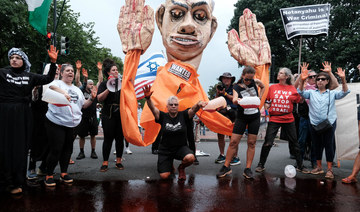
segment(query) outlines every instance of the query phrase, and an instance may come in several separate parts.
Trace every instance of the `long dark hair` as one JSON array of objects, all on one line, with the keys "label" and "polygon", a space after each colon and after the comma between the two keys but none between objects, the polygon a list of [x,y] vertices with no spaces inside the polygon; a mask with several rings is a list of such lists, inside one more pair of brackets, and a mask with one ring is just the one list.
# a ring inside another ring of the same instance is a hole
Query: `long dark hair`
[{"label": "long dark hair", "polygon": [[105,75],[107,79],[109,76],[109,74],[108,73],[113,66],[116,66],[116,64],[112,59],[108,58],[106,58],[103,62],[103,75]]}]

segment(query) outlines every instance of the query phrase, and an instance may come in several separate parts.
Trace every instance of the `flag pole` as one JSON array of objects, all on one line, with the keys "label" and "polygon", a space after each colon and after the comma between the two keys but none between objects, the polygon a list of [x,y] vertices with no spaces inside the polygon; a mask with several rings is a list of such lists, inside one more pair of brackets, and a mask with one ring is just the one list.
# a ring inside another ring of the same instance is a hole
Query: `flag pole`
[{"label": "flag pole", "polygon": [[298,74],[300,74],[301,59],[301,55],[302,45],[302,34],[300,38],[299,50],[299,54],[298,69]]},{"label": "flag pole", "polygon": [[53,0],[54,8],[53,13],[53,17],[54,25],[53,23],[54,27],[54,33],[52,42],[55,47],[56,45],[56,30],[57,26],[55,25],[57,25],[56,18],[56,9],[57,1],[55,0]]}]

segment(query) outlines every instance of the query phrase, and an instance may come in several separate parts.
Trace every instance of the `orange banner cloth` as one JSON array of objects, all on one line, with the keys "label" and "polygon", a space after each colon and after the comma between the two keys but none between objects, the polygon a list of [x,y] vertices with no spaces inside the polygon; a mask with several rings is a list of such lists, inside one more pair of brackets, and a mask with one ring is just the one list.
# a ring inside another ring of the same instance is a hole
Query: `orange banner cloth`
[{"label": "orange banner cloth", "polygon": [[[159,67],[157,71],[157,76],[151,89],[154,91],[151,99],[156,107],[160,110],[166,112],[167,99],[171,96],[177,96],[179,100],[179,112],[187,108],[191,107],[199,101],[209,101],[207,96],[202,87],[198,79],[198,75],[195,70],[191,65],[183,63],[179,61],[173,61],[168,63],[163,67]],[[138,146],[146,146],[152,144],[155,140],[160,130],[161,126],[154,121],[154,116],[146,104],[143,110],[140,123],[145,130],[144,140],[141,139],[141,135],[138,128],[137,121],[137,102],[133,82],[135,78],[141,52],[140,50],[130,50],[125,57],[120,103],[120,110],[124,136],[127,141]],[[200,110],[196,114],[210,130],[215,132],[231,136],[233,125],[230,120],[217,112],[211,112]]]},{"label": "orange banner cloth", "polygon": [[261,99],[260,105],[259,108],[260,110],[263,106],[269,90],[269,70],[270,64],[267,64],[263,65],[254,67],[256,71],[255,76],[255,78],[261,80],[265,87],[265,91]]}]

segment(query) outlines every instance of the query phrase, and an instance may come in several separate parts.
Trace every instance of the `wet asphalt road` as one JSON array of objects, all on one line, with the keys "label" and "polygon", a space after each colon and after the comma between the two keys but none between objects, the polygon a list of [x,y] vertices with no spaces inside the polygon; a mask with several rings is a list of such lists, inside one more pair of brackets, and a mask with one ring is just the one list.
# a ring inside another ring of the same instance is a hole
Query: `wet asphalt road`
[{"label": "wet asphalt road", "polygon": [[[98,172],[101,165],[101,140],[98,140],[97,151],[99,159],[89,159],[90,146],[87,140],[85,151],[87,158],[80,160],[75,159],[78,153],[78,142],[75,141],[73,158],[76,164],[69,166],[69,173],[76,181],[71,185],[63,185],[58,180],[56,188],[46,188],[41,181],[29,181],[22,195],[12,196],[4,193],[0,194],[0,211],[116,211],[344,211],[348,212],[360,211],[360,184],[347,185],[341,184],[341,179],[350,175],[353,161],[341,161],[341,168],[334,168],[335,180],[326,180],[323,175],[318,176],[300,173],[293,179],[284,177],[284,167],[288,164],[295,164],[294,160],[289,159],[288,147],[287,143],[279,142],[277,147],[272,147],[264,174],[254,173],[254,180],[247,180],[242,176],[245,160],[246,142],[241,142],[239,152],[242,165],[232,167],[233,173],[225,178],[218,179],[214,176],[222,166],[213,162],[219,154],[216,142],[201,142],[197,147],[205,152],[210,153],[210,157],[199,157],[200,165],[186,168],[187,181],[177,181],[177,172],[171,180],[160,180],[156,168],[157,156],[151,154],[151,147],[137,147],[130,145],[133,155],[124,155],[124,170],[115,169],[114,154],[110,158],[109,169],[106,173]],[[256,153],[252,168],[254,170],[259,159],[260,150],[262,143],[258,142],[256,149]],[[305,161],[305,166],[310,166],[309,161]],[[176,160],[175,167],[180,163]],[[56,175],[55,180],[60,176]]]}]

